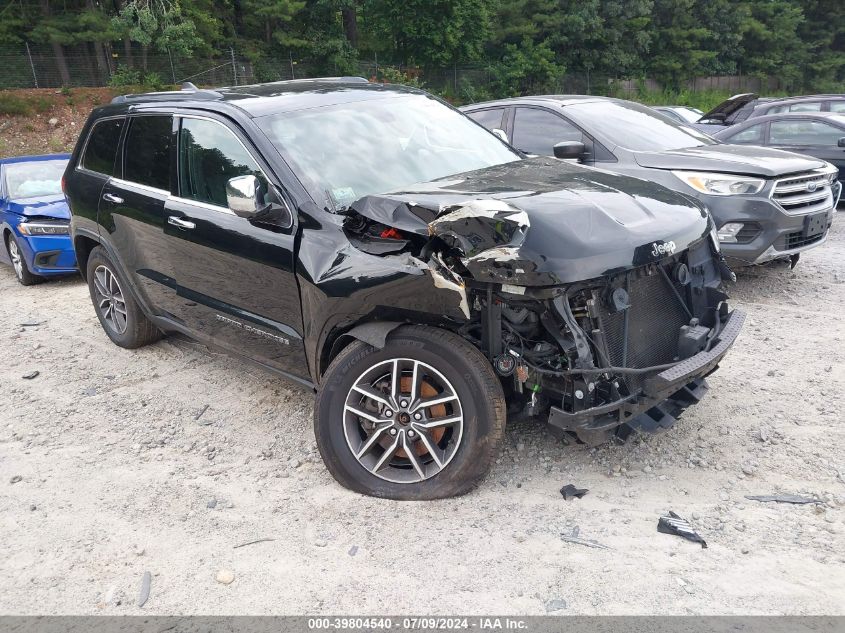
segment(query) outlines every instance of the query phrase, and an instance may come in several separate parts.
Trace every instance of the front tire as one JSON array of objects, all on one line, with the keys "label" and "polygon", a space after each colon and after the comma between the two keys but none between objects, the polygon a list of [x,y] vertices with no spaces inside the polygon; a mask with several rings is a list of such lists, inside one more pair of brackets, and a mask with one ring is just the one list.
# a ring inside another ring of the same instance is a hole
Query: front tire
[{"label": "front tire", "polygon": [[324,462],[337,481],[351,490],[373,496],[401,500],[428,500],[461,495],[472,489],[487,473],[504,436],[506,405],[500,382],[486,358],[474,346],[451,332],[425,326],[403,326],[393,332],[384,348],[378,349],[359,341],[350,344],[333,361],[324,376],[318,391],[314,417],[317,444]]},{"label": "front tire", "polygon": [[18,282],[24,286],[30,286],[40,282],[42,278],[32,273],[29,269],[23,254],[23,250],[20,247],[14,235],[9,233],[6,238],[6,249],[13,266]]},{"label": "front tire", "polygon": [[157,341],[162,337],[162,333],[144,314],[128,289],[128,285],[118,272],[118,269],[101,246],[97,246],[90,253],[87,265],[87,279],[91,298],[99,321],[105,332],[116,345],[129,349],[135,349]]}]

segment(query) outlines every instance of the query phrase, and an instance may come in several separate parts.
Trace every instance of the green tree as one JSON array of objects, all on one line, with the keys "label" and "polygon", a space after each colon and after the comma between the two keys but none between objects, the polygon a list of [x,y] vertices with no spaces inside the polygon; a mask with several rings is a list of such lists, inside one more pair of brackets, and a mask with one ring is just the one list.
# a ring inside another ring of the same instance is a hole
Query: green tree
[{"label": "green tree", "polygon": [[395,60],[407,65],[416,64],[426,68],[480,59],[489,30],[488,0],[365,0],[364,9],[375,51],[395,56]]},{"label": "green tree", "polygon": [[746,19],[742,21],[742,48],[741,68],[742,72],[762,76],[777,76],[788,89],[800,89],[803,77],[802,67],[808,60],[808,43],[801,38],[799,31],[805,21],[802,9],[797,3],[791,0],[751,0],[747,5],[748,14]]},{"label": "green tree", "polygon": [[176,52],[189,57],[202,42],[198,36],[194,22],[184,16],[178,0],[131,0],[122,7],[118,15],[113,18],[112,24],[117,31],[125,33],[129,39],[140,44],[142,48],[142,67],[146,71],[148,67],[147,62],[148,51],[151,46],[162,52]]},{"label": "green tree", "polygon": [[558,81],[566,69],[556,62],[554,52],[546,41],[536,45],[530,38],[526,37],[521,44],[505,44],[503,58],[491,66],[491,75],[496,93],[501,96],[516,96],[541,93],[556,92],[559,85]]},{"label": "green tree", "polygon": [[805,18],[798,28],[798,34],[807,47],[807,59],[803,66],[803,81],[805,86],[817,91],[832,92],[845,92],[845,3],[840,0],[800,0]]}]

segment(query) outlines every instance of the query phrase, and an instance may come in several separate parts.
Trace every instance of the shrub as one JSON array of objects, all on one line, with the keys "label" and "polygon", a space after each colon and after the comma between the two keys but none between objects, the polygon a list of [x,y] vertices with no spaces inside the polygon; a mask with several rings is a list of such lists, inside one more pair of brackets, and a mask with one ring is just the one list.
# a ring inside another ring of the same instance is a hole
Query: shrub
[{"label": "shrub", "polygon": [[141,73],[137,70],[120,64],[109,80],[109,86],[113,87],[136,86],[141,84]]},{"label": "shrub", "polygon": [[393,84],[398,84],[420,89],[424,88],[424,83],[420,80],[418,76],[412,76],[408,73],[399,69],[392,67],[386,66],[384,67],[379,67],[377,78],[378,82]]},{"label": "shrub", "polygon": [[22,98],[7,92],[0,92],[0,114],[12,116],[25,116],[31,114],[31,104]]}]

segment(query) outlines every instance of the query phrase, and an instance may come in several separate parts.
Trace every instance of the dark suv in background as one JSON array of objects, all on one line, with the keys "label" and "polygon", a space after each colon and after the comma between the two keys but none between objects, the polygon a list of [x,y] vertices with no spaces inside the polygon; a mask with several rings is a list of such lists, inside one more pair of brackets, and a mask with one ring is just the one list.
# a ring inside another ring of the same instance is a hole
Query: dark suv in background
[{"label": "dark suv in background", "polygon": [[732,96],[701,116],[698,123],[715,130],[721,127],[730,126],[756,117],[794,112],[808,113],[817,112],[824,112],[845,113],[845,94],[808,95],[780,98],[770,98],[760,97],[754,93],[745,93]]},{"label": "dark suv in background", "polygon": [[840,191],[836,168],[823,160],[769,148],[722,144],[702,133],[678,123],[648,107],[625,100],[588,96],[540,96],[509,99],[471,105],[461,109],[481,124],[506,136],[515,147],[531,155],[555,156],[661,184],[699,200],[713,215],[724,255],[732,266],[750,265],[777,259],[791,258],[794,265],[800,253],[823,242],[833,221],[834,204]]},{"label": "dark suv in background", "polygon": [[670,426],[679,412],[705,395],[706,381],[737,337],[744,315],[729,309],[720,282],[728,275],[706,210],[692,199],[646,181],[544,158],[527,159],[452,107],[420,91],[351,79],[306,81],[121,97],[93,112],[83,130],[65,176],[75,250],[102,328],[117,345],[131,349],[155,341],[164,332],[180,332],[255,362],[317,391],[314,432],[328,470],[345,486],[372,495],[403,499],[426,499],[465,493],[486,473],[503,437],[507,408],[543,418],[557,430],[594,444],[636,428],[653,431]]}]

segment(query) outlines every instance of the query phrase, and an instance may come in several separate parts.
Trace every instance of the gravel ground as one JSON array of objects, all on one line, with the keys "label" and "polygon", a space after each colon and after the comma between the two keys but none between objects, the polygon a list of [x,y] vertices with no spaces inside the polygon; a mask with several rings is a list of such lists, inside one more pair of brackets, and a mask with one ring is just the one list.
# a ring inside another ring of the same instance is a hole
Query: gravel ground
[{"label": "gravel ground", "polygon": [[[668,432],[598,449],[560,443],[537,424],[511,423],[501,455],[482,487],[465,497],[440,502],[404,503],[363,498],[336,485],[319,461],[311,429],[312,395],[261,371],[177,337],[134,352],[114,347],[99,327],[82,280],[70,279],[23,289],[7,267],[0,268],[0,377],[6,394],[0,402],[0,614],[296,614],[305,613],[406,614],[503,613],[530,614],[845,614],[845,573],[845,434],[842,396],[845,383],[845,214],[839,213],[829,242],[805,255],[795,271],[779,264],[743,272],[733,291],[734,302],[750,313],[745,332],[711,382],[711,394]],[[710,547],[656,532],[658,517],[670,509],[692,521]],[[812,495],[824,503],[802,506],[751,502],[743,496],[776,492]],[[564,501],[557,490],[567,482],[591,490],[583,499]],[[141,609],[136,605],[144,572],[151,572],[150,598]],[[602,550],[560,540],[577,528],[580,537],[608,547]]]}]

